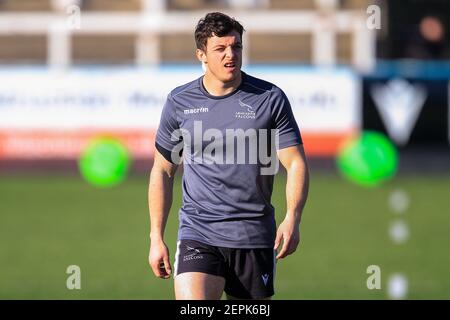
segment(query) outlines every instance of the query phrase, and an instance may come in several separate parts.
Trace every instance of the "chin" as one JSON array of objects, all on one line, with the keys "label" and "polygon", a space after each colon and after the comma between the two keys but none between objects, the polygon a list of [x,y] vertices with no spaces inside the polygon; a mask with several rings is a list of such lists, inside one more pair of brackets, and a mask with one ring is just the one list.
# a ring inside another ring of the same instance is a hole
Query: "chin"
[{"label": "chin", "polygon": [[239,70],[237,70],[232,73],[226,74],[222,77],[222,81],[225,82],[231,82],[237,79],[241,71]]}]

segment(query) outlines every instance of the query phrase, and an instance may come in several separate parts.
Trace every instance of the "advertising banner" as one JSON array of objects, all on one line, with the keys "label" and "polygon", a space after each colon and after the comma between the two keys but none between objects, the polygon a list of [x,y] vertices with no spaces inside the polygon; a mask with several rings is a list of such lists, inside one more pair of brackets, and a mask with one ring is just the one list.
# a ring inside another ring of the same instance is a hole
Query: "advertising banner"
[{"label": "advertising banner", "polygon": [[[6,67],[0,69],[0,159],[72,159],[78,157],[90,139],[100,136],[113,136],[122,140],[136,158],[145,158],[153,156],[155,133],[160,119],[161,111],[168,93],[174,88],[202,76],[202,70],[198,67],[123,68],[115,67],[74,68],[64,73],[54,72],[44,67]],[[244,71],[252,75],[274,83],[284,91],[290,100],[294,115],[300,127],[308,156],[334,156],[340,142],[351,134],[358,131],[361,126],[359,81],[353,73],[345,69],[322,70],[310,68],[276,68],[254,67]]]}]

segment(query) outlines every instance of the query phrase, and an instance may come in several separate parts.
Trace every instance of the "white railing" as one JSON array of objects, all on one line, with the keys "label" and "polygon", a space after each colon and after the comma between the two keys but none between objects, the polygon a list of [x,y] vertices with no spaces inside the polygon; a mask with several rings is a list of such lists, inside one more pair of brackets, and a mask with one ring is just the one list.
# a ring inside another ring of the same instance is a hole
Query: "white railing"
[{"label": "white railing", "polygon": [[[63,11],[28,13],[8,12],[0,13],[0,34],[48,34],[47,62],[51,66],[58,68],[65,68],[71,65],[71,34],[136,34],[136,49],[135,60],[137,64],[156,64],[160,62],[158,34],[185,33],[192,38],[195,26],[199,19],[209,11],[178,11],[166,10],[165,0],[142,0],[144,9],[140,12],[123,12],[119,13],[97,12],[81,12],[79,28],[69,27],[68,20],[74,17]],[[223,10],[223,12],[237,18],[244,26],[247,31],[243,40],[245,46],[244,55],[244,63],[250,62],[245,52],[249,52],[250,43],[248,34],[292,33],[296,34],[307,33],[312,34],[312,63],[316,65],[334,65],[336,61],[336,33],[350,33],[352,37],[352,65],[359,70],[366,71],[373,69],[375,58],[375,32],[366,27],[366,12],[362,10],[293,10],[262,10]]]}]

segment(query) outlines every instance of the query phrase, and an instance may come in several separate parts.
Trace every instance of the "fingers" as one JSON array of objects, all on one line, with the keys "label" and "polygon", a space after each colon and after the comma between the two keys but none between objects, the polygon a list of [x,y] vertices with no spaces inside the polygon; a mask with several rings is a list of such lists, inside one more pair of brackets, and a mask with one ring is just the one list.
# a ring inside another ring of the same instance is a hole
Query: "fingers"
[{"label": "fingers", "polygon": [[299,241],[290,237],[289,238],[284,235],[282,235],[283,241],[283,245],[281,251],[277,254],[276,259],[280,259],[284,258],[289,255],[295,252],[297,248]]},{"label": "fingers", "polygon": [[167,279],[171,276],[170,275],[166,270],[165,263],[162,261],[160,261],[158,265],[159,272],[159,276],[158,277],[163,279]]},{"label": "fingers", "polygon": [[[152,269],[152,270],[156,277],[164,279],[168,279],[169,278],[171,274],[171,270],[170,263],[166,262],[163,261],[165,260],[158,260],[160,261],[152,262],[150,265]],[[168,262],[168,258],[166,258],[167,260]]]},{"label": "fingers", "polygon": [[162,273],[160,268],[160,264],[159,261],[155,260],[150,260],[150,265],[153,272],[155,276],[160,278],[162,277]]},{"label": "fingers", "polygon": [[165,271],[167,278],[169,278],[172,272],[172,270],[168,256],[165,256],[163,260],[164,261],[164,265]]},{"label": "fingers", "polygon": [[287,254],[288,247],[288,243],[289,243],[287,239],[283,237],[283,243],[281,251],[277,254],[276,259],[280,259],[284,258]]},{"label": "fingers", "polygon": [[153,272],[156,277],[161,277],[161,272],[159,267],[159,263],[150,261],[150,266]]},{"label": "fingers", "polygon": [[163,248],[162,250],[157,250],[153,248],[151,248],[149,256],[149,263],[152,270],[156,277],[166,279],[170,278],[171,272],[172,274],[172,270],[169,259],[169,255],[167,251]]},{"label": "fingers", "polygon": [[280,244],[282,238],[282,234],[281,232],[277,232],[275,241],[274,250],[277,250]]}]

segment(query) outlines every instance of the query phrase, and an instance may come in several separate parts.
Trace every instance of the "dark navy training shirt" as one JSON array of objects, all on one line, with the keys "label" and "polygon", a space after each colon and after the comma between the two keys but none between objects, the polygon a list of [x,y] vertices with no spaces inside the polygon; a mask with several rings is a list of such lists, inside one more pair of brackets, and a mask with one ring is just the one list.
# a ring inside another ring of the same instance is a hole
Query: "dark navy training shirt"
[{"label": "dark navy training shirt", "polygon": [[276,156],[276,150],[303,143],[300,132],[293,115],[289,101],[283,91],[273,84],[248,75],[242,71],[242,82],[236,90],[224,96],[211,96],[203,86],[203,76],[191,82],[176,88],[169,94],[163,109],[156,137],[156,147],[167,160],[178,164],[181,155],[184,170],[182,183],[183,193],[183,202],[179,212],[179,226],[178,239],[192,239],[216,246],[235,248],[260,248],[273,247],[276,233],[276,223],[271,199],[274,176],[280,165]]}]

